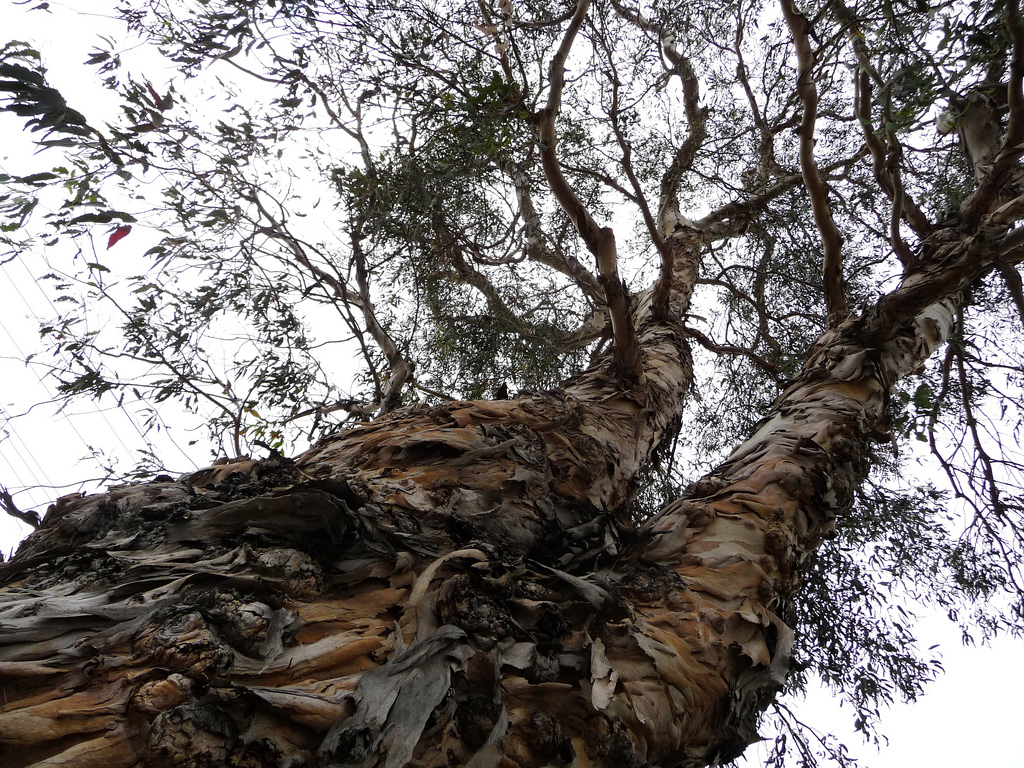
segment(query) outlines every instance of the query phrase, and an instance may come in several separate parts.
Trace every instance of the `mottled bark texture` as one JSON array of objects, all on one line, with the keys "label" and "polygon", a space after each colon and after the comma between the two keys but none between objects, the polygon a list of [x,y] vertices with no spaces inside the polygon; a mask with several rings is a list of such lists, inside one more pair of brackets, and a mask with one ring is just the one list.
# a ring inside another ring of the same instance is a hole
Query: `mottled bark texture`
[{"label": "mottled bark texture", "polygon": [[[492,402],[466,402],[402,410],[334,436],[293,460],[233,461],[188,476],[59,500],[2,574],[7,585],[0,597],[0,764],[6,766],[384,766],[703,765],[733,757],[756,737],[756,717],[786,678],[793,633],[780,616],[800,580],[800,567],[846,508],[869,463],[871,442],[885,431],[886,396],[893,382],[918,367],[950,331],[953,302],[924,301],[917,277],[906,281],[923,309],[905,318],[884,304],[827,332],[754,434],[720,468],[637,529],[626,518],[633,481],[672,430],[691,377],[685,347],[670,325],[653,323],[640,298],[638,334],[647,353],[640,382],[618,376],[610,358],[557,391]],[[945,258],[944,275],[961,263],[959,279],[934,280],[932,297],[953,296],[984,268],[976,253],[965,247]]]}]

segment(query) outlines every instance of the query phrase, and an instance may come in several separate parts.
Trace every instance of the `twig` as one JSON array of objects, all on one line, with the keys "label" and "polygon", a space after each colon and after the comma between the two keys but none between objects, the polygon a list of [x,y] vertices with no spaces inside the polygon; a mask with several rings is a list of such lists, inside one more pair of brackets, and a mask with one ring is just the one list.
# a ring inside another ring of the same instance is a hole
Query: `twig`
[{"label": "twig", "polygon": [[779,384],[781,381],[779,368],[762,357],[752,350],[734,345],[728,344],[719,344],[695,329],[687,327],[684,332],[688,336],[693,338],[703,347],[718,354],[732,354],[746,357],[768,374]]}]

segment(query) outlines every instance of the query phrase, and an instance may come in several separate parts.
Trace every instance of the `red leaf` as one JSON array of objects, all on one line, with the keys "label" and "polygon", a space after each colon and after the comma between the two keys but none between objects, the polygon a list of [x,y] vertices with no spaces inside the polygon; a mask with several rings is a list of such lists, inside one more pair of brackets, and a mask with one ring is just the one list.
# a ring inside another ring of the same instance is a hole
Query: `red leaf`
[{"label": "red leaf", "polygon": [[130,233],[132,227],[129,225],[120,225],[113,231],[109,237],[107,247],[108,250]]}]

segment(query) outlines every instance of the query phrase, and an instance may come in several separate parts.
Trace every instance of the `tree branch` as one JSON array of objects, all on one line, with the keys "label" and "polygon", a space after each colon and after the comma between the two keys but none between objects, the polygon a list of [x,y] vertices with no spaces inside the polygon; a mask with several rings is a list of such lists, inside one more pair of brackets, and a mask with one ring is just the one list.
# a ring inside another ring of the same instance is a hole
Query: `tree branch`
[{"label": "tree branch", "polygon": [[385,413],[400,405],[401,390],[412,377],[413,367],[378,321],[374,307],[369,295],[368,275],[361,245],[363,217],[357,217],[353,226],[351,238],[356,270],[358,291],[354,291],[341,279],[330,274],[312,262],[302,245],[270,211],[263,202],[257,189],[245,197],[256,206],[258,211],[271,225],[259,227],[259,231],[268,237],[279,240],[287,246],[298,262],[315,277],[331,288],[343,306],[356,306],[360,311],[369,333],[388,361],[391,372],[381,394],[381,412]]},{"label": "tree branch", "polygon": [[797,90],[803,106],[803,115],[799,131],[800,139],[799,155],[802,175],[810,197],[814,220],[821,236],[824,250],[823,266],[824,288],[829,326],[836,326],[848,313],[842,278],[842,240],[832,216],[828,198],[828,190],[821,177],[814,156],[814,132],[818,100],[814,77],[814,55],[809,42],[810,26],[808,21],[796,8],[793,0],[781,0],[781,9],[791,31],[798,57],[798,73]]},{"label": "tree branch", "polygon": [[998,266],[1000,273],[1017,310],[1019,318],[1024,325],[1024,287],[1020,274],[1013,266],[1001,262]]},{"label": "tree branch", "polygon": [[453,280],[472,286],[481,294],[486,302],[491,318],[497,320],[522,338],[544,345],[557,352],[578,346],[581,337],[590,339],[594,334],[587,332],[588,324],[558,338],[545,338],[537,327],[520,316],[507,304],[497,288],[485,274],[474,268],[466,258],[463,244],[456,235],[440,225],[436,229],[435,246],[451,265],[454,272]]},{"label": "tree branch", "polygon": [[356,275],[362,312],[368,331],[389,362],[390,374],[385,385],[380,405],[382,414],[392,411],[401,404],[402,389],[413,378],[414,366],[399,349],[390,335],[379,323],[369,293],[369,282],[364,253],[361,246],[361,222],[352,232],[352,246],[356,269]]},{"label": "tree branch", "polygon": [[717,354],[726,354],[739,355],[749,359],[777,382],[781,382],[779,368],[750,349],[729,344],[718,344],[704,334],[691,327],[687,327],[684,332],[688,336],[693,338],[703,347]]},{"label": "tree branch", "polygon": [[753,169],[758,191],[765,189],[772,175],[781,171],[775,158],[774,141],[777,130],[773,130],[758,105],[756,97],[751,87],[742,50],[745,27],[742,6],[737,6],[737,24],[735,42],[735,52],[737,60],[736,75],[746,97],[754,124],[760,134],[757,163]]},{"label": "tree branch", "polygon": [[[887,159],[885,147],[874,131],[872,120],[872,94],[871,77],[863,62],[860,71],[855,74],[855,108],[861,123],[866,145],[871,154],[873,172],[879,184],[893,202],[890,220],[890,242],[905,270],[912,269],[917,260],[903,239],[899,230],[899,225],[905,202],[902,184],[899,174],[897,157],[891,154]],[[888,166],[891,161],[895,169],[890,173]]]},{"label": "tree branch", "polygon": [[[728,203],[713,211],[695,223],[695,227],[713,240],[722,240],[741,234],[748,226],[754,214],[760,211],[770,202],[795,187],[803,181],[802,175],[790,175],[780,178],[774,185],[763,192],[746,200],[738,200]],[[867,148],[861,148],[858,152],[851,156],[826,165],[820,170],[826,178],[837,170],[846,168],[859,160],[867,154]]]},{"label": "tree branch", "polygon": [[[655,317],[664,318],[669,315],[670,298],[675,291],[678,302],[677,313],[685,313],[697,274],[699,259],[694,249],[700,249],[700,242],[690,235],[672,240],[683,229],[696,229],[694,223],[682,215],[679,209],[678,194],[679,184],[685,173],[692,169],[695,158],[707,135],[706,123],[708,111],[699,107],[699,83],[690,61],[675,45],[675,36],[661,26],[614,0],[613,5],[620,16],[640,28],[656,34],[663,54],[671,66],[666,67],[669,76],[676,75],[680,80],[683,92],[683,104],[689,130],[686,138],[675,153],[661,180],[657,226],[661,236],[651,235],[661,258],[659,277],[653,289],[652,304]],[[681,257],[682,263],[677,265],[677,257]]]},{"label": "tree branch", "polygon": [[604,302],[604,294],[598,279],[572,255],[553,250],[549,245],[548,238],[541,226],[541,217],[537,211],[530,193],[529,179],[522,169],[510,163],[501,163],[501,169],[510,177],[515,188],[523,221],[526,257],[531,260],[552,268],[572,279],[581,290],[595,302]]},{"label": "tree branch", "polygon": [[643,376],[641,354],[632,317],[629,293],[618,274],[617,256],[614,232],[610,227],[599,227],[562,174],[556,151],[556,119],[560,108],[565,78],[565,63],[590,5],[590,0],[579,0],[576,10],[549,68],[549,91],[546,105],[535,117],[539,133],[542,166],[553,195],[575,226],[589,249],[596,259],[601,282],[611,317],[617,364],[624,374],[633,380],[640,380]]},{"label": "tree branch", "polygon": [[[919,237],[924,238],[930,232],[932,225],[903,187],[900,166],[902,158],[902,146],[895,134],[888,126],[892,122],[891,109],[891,83],[884,83],[869,58],[863,35],[857,27],[858,21],[853,11],[839,3],[840,19],[851,27],[852,44],[859,66],[859,71],[854,74],[855,96],[855,111],[860,122],[866,146],[872,156],[872,169],[876,179],[893,204],[890,228],[893,248],[906,268],[912,268],[914,257],[898,232],[899,222],[904,219]],[[883,120],[885,124],[888,150],[874,131],[872,117],[872,82],[884,91]]]},{"label": "tree branch", "polygon": [[621,165],[633,191],[633,197],[639,209],[652,241],[662,260],[661,278],[655,290],[655,312],[663,318],[667,310],[668,290],[670,284],[673,255],[670,248],[662,235],[647,203],[643,189],[635,173],[632,162],[632,148],[623,131],[620,120],[619,91],[621,85],[609,47],[602,36],[601,42],[608,56],[610,71],[609,76],[612,88],[612,102],[608,113],[614,136],[622,154]]}]

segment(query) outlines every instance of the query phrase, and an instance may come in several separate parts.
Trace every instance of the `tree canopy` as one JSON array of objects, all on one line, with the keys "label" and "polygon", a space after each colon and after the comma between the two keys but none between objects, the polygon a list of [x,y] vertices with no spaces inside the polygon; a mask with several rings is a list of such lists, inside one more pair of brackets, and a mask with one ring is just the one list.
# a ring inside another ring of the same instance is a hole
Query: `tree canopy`
[{"label": "tree canopy", "polygon": [[[799,586],[772,610],[797,629],[788,687],[799,690],[814,673],[854,705],[858,727],[872,732],[885,702],[918,694],[940,665],[913,643],[914,605],[937,606],[978,636],[1024,628],[1024,480],[1018,438],[1022,418],[1024,207],[1024,25],[1017,0],[770,3],[723,0],[432,1],[356,0],[127,0],[115,12],[129,31],[124,39],[99,41],[87,64],[121,105],[119,114],[96,117],[73,94],[55,89],[34,46],[13,40],[0,51],[0,99],[37,137],[39,170],[1,177],[2,260],[45,252],[62,313],[41,325],[62,398],[98,398],[151,412],[200,414],[217,456],[285,455],[355,425],[464,401],[588,397],[602,387],[642,391],[635,437],[625,441],[612,512],[623,529],[646,521],[724,461],[740,462],[746,443],[792,412],[779,405],[823,364],[840,383],[877,369],[880,418],[863,424],[871,444],[836,483],[816,552],[801,556]],[[130,63],[140,44],[166,68],[139,72]],[[152,456],[135,477],[162,474]]]}]

